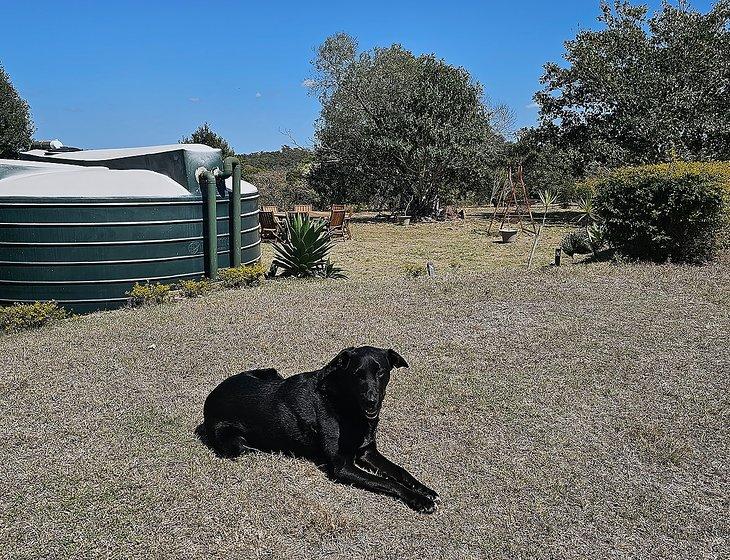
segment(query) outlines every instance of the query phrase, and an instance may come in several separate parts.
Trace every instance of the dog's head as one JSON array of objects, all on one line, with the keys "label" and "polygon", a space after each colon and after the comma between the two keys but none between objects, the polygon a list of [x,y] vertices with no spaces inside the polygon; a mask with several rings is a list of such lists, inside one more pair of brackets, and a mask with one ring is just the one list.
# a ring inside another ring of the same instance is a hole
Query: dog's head
[{"label": "dog's head", "polygon": [[408,367],[407,363],[395,350],[364,346],[356,348],[352,347],[342,350],[325,368],[326,373],[322,385],[333,398],[343,398],[356,401],[359,413],[369,420],[374,420],[378,418],[392,368]]}]

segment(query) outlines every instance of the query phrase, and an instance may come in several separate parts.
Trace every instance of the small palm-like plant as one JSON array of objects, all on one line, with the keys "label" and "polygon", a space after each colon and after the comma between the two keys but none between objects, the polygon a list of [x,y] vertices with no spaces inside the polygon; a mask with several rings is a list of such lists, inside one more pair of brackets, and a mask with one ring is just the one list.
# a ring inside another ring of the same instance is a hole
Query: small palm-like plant
[{"label": "small palm-like plant", "polygon": [[538,193],[539,198],[543,208],[542,222],[536,233],[528,261],[528,268],[531,267],[534,255],[540,236],[545,225],[547,214],[549,207],[557,201],[557,194],[549,190],[545,190]]},{"label": "small palm-like plant", "polygon": [[307,217],[295,216],[286,221],[286,233],[284,241],[273,244],[274,256],[272,264],[282,271],[282,276],[308,277],[321,276],[326,269],[328,260],[327,258],[333,244],[329,236],[326,223],[320,220],[311,220]]},{"label": "small palm-like plant", "polygon": [[578,220],[578,224],[584,225],[592,223],[596,221],[593,200],[591,196],[587,196],[585,197],[581,197],[578,202],[578,208],[582,213]]}]

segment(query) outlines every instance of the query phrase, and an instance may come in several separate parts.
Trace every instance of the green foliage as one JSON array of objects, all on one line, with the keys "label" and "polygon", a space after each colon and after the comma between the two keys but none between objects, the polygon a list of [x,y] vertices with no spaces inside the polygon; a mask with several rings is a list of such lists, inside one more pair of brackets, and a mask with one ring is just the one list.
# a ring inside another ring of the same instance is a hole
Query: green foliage
[{"label": "green foliage", "polygon": [[301,175],[291,171],[288,172],[282,169],[264,170],[258,172],[249,180],[255,184],[259,191],[261,205],[275,205],[282,209],[291,208],[296,204],[311,204],[316,207],[319,202],[319,196],[308,184],[305,178]]},{"label": "green foliage", "polygon": [[589,174],[592,166],[614,167],[671,161],[676,158],[687,160],[730,159],[730,48],[730,1],[720,0],[706,13],[695,11],[686,1],[675,5],[665,1],[654,14],[649,16],[647,6],[633,5],[627,0],[605,1],[601,3],[603,29],[597,30],[581,30],[574,39],[565,43],[566,66],[548,62],[541,80],[545,88],[534,96],[540,108],[540,133],[558,148],[574,153],[575,167],[580,175]]},{"label": "green foliage", "polygon": [[532,194],[548,189],[557,193],[560,202],[568,203],[575,199],[575,185],[576,181],[575,156],[571,150],[564,150],[551,143],[542,137],[539,131],[532,129],[523,129],[518,133],[517,141],[509,146],[507,154],[508,163],[514,164],[521,163],[523,167],[523,175],[526,185]]},{"label": "green foliage", "polygon": [[323,105],[317,128],[314,161],[308,180],[325,202],[370,203],[383,200],[392,208],[399,208],[415,218],[433,214],[437,198],[444,204],[452,203],[467,192],[483,188],[496,154],[504,142],[490,126],[491,112],[482,102],[483,90],[464,69],[451,66],[431,55],[417,56],[397,45],[356,54],[356,42],[348,36],[341,34],[328,38],[320,48],[314,64],[318,74],[311,84]]},{"label": "green foliage", "polygon": [[7,334],[37,328],[60,321],[69,317],[69,313],[54,302],[37,302],[30,304],[23,304],[17,303],[7,307],[0,307],[0,331]]},{"label": "green foliage", "polygon": [[179,283],[179,288],[184,297],[192,298],[200,297],[214,290],[214,286],[208,279],[203,279],[199,280],[184,280]]},{"label": "green foliage", "polygon": [[169,285],[165,284],[147,282],[143,284],[137,283],[132,288],[127,294],[130,300],[130,304],[135,307],[146,305],[153,305],[165,303],[169,300],[171,288]]},{"label": "green foliage", "polygon": [[717,246],[718,234],[728,220],[728,196],[730,192],[730,163],[672,163],[619,169],[600,179],[595,179],[596,195],[594,200],[595,214],[605,227],[605,239],[627,258],[662,262],[668,260],[676,262],[702,262],[712,258]]},{"label": "green foliage", "polygon": [[308,277],[322,276],[329,260],[328,255],[333,245],[329,236],[326,223],[320,220],[310,220],[306,217],[297,216],[287,220],[287,228],[286,239],[282,242],[273,244],[274,256],[273,265],[282,270],[282,276]]},{"label": "green foliage", "polygon": [[192,143],[203,144],[213,148],[217,148],[221,149],[223,158],[235,155],[234,152],[226,140],[212,130],[207,122],[206,122],[201,125],[188,137],[183,137],[180,141],[180,143]]},{"label": "green foliage", "polygon": [[582,201],[591,200],[595,194],[595,186],[593,181],[588,180],[575,183],[573,190],[573,195],[571,200],[578,203],[580,205]]},{"label": "green foliage", "polygon": [[228,288],[238,288],[259,285],[264,279],[266,272],[265,268],[260,262],[252,265],[243,265],[238,267],[219,270],[219,278],[224,286]]},{"label": "green foliage", "polygon": [[4,69],[0,65],[0,158],[15,158],[19,152],[29,149],[31,142],[34,127],[30,117],[29,106],[18,94]]},{"label": "green foliage", "polygon": [[252,174],[265,170],[280,170],[289,171],[300,167],[311,162],[313,156],[312,151],[304,148],[294,147],[290,147],[284,144],[279,151],[263,151],[246,154],[241,154],[237,155],[243,167],[249,166]]}]

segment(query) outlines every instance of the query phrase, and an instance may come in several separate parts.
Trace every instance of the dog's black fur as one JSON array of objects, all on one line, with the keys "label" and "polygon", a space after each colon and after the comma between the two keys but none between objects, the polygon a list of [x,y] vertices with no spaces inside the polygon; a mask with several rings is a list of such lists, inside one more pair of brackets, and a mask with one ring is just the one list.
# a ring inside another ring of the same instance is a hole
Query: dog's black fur
[{"label": "dog's black fur", "polygon": [[295,375],[285,379],[274,369],[263,369],[244,372],[226,379],[211,392],[204,404],[204,421],[197,431],[202,440],[221,457],[233,458],[248,450],[288,453],[311,460],[321,467],[333,480],[397,497],[419,512],[430,513],[435,510],[438,494],[417,480],[404,469],[382,456],[376,448],[376,434],[380,411],[392,368],[409,367],[405,360],[395,351],[367,346],[342,350],[329,364],[319,370]]}]

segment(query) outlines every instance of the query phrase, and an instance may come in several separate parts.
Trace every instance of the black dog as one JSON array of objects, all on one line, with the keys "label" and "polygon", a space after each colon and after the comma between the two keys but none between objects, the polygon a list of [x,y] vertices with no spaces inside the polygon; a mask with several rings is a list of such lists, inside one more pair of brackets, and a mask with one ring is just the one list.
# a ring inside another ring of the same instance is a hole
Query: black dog
[{"label": "black dog", "polygon": [[409,367],[406,362],[396,351],[367,347],[346,348],[322,369],[285,378],[274,369],[254,370],[235,375],[223,381],[209,395],[204,404],[204,423],[197,428],[200,438],[221,457],[233,458],[248,450],[290,453],[311,460],[321,467],[333,480],[397,497],[419,512],[430,513],[435,510],[439,495],[417,480],[404,469],[388,460],[378,452],[375,441],[380,410],[392,368]]}]

